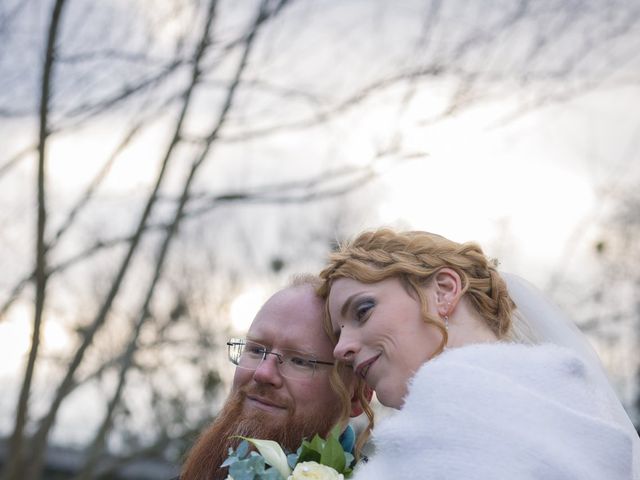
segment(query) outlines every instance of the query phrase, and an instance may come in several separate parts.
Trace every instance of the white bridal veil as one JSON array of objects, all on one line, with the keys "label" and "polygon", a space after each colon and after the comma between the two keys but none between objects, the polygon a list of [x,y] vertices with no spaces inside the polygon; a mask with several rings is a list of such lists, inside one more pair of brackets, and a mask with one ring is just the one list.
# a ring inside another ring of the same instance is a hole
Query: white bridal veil
[{"label": "white bridal veil", "polygon": [[626,413],[610,383],[598,356],[586,338],[569,318],[555,305],[551,302],[535,287],[525,280],[515,275],[501,272],[501,276],[505,279],[509,293],[517,306],[514,324],[516,340],[534,343],[552,343],[570,349],[583,359],[595,378],[599,395],[603,404],[603,409],[607,411],[611,420],[615,422],[628,433],[632,440],[634,452],[634,479],[640,478],[640,439],[631,421]]}]

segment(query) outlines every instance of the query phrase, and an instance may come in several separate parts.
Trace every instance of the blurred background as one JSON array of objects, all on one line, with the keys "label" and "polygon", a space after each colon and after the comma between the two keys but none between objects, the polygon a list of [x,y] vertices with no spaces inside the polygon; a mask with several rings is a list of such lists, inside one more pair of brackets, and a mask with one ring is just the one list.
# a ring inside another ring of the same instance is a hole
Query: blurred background
[{"label": "blurred background", "polygon": [[631,418],[640,425],[640,241],[640,3],[627,0],[493,0],[489,1],[439,0],[1,0],[0,7],[0,457],[4,479],[71,478],[170,478],[197,432],[217,413],[233,372],[222,348],[228,335],[244,333],[260,305],[295,272],[318,272],[335,243],[364,229],[383,225],[432,231],[459,241],[477,241],[509,271],[525,276],[559,303],[593,341]]}]

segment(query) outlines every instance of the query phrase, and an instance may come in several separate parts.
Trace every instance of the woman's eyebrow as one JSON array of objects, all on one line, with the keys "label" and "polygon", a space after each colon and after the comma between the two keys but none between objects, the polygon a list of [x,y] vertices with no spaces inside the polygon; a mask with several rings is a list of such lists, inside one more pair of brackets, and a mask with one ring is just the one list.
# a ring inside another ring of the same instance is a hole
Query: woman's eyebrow
[{"label": "woman's eyebrow", "polygon": [[347,299],[342,306],[340,312],[343,317],[347,315],[346,314],[351,305],[352,302],[355,297],[359,295],[359,293],[355,293],[348,297]]}]

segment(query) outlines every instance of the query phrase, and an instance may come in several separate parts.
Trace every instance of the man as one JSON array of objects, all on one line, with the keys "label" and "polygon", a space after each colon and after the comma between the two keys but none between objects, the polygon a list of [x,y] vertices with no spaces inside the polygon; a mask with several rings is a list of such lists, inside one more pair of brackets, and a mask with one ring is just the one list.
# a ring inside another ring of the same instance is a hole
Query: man
[{"label": "man", "polygon": [[[295,451],[304,438],[310,438],[317,433],[325,437],[337,422],[347,422],[344,414],[346,401],[331,386],[330,379],[333,368],[333,345],[323,328],[324,303],[315,295],[316,277],[299,277],[291,286],[274,294],[259,311],[250,327],[246,339],[231,339],[228,344],[230,360],[237,365],[230,395],[215,421],[200,437],[190,452],[181,473],[181,480],[225,479],[227,470],[218,468],[228,455],[228,447],[238,445],[236,435],[275,440],[290,451]],[[341,373],[344,382],[353,393],[354,378],[350,370]],[[359,403],[351,399],[351,417],[361,413]]]}]

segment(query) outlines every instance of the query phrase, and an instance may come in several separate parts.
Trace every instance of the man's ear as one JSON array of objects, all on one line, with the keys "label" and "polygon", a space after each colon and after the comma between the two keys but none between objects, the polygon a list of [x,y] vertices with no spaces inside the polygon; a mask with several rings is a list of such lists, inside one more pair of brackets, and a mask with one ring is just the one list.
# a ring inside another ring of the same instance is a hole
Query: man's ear
[{"label": "man's ear", "polygon": [[354,389],[351,400],[351,410],[350,417],[353,418],[358,416],[363,413],[363,407],[358,395],[358,390],[362,388],[362,394],[365,399],[369,402],[371,401],[373,395],[373,391],[368,385],[364,384],[361,387],[357,386]]}]

